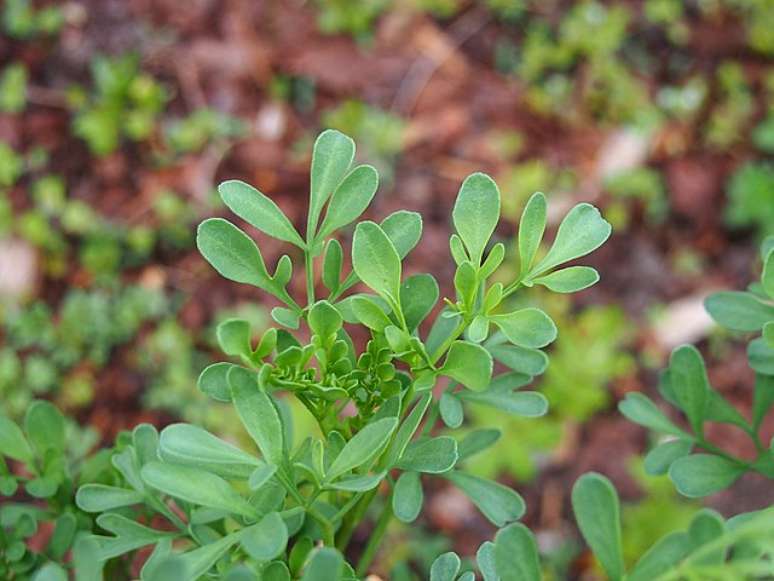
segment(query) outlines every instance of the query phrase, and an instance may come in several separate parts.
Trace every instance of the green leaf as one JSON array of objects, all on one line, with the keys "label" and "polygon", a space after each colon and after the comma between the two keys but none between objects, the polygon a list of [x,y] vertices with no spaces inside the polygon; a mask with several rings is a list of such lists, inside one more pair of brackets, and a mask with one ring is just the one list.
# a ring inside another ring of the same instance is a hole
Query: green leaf
[{"label": "green leaf", "polygon": [[[281,561],[275,561],[271,563],[261,571],[261,577],[260,581],[291,581],[291,576],[287,565]],[[250,581],[253,581],[253,574],[248,568],[247,572]],[[238,581],[228,578],[224,581]],[[245,576],[244,581],[249,579]]]},{"label": "green leaf", "polygon": [[263,487],[275,474],[278,468],[276,464],[262,464],[251,473],[248,480],[248,485],[251,490],[257,490]]},{"label": "green leaf", "polygon": [[368,221],[359,223],[355,231],[352,250],[352,256],[353,268],[360,280],[393,305],[398,308],[400,299],[401,269],[400,258],[394,246],[383,230],[375,223]]},{"label": "green leaf", "polygon": [[331,489],[355,492],[362,492],[371,490],[377,486],[386,476],[386,470],[378,473],[344,477],[331,484],[326,487]]},{"label": "green leaf", "polygon": [[461,561],[458,555],[453,552],[447,552],[437,557],[432,564],[430,571],[430,581],[454,581],[461,567]]},{"label": "green leaf", "polygon": [[498,409],[504,412],[523,417],[540,417],[546,414],[548,410],[548,402],[544,395],[537,392],[515,392],[505,389],[494,389],[490,388],[480,392],[462,392],[458,395],[465,401],[482,404]]},{"label": "green leaf", "polygon": [[427,316],[435,305],[439,296],[439,288],[435,279],[430,274],[418,274],[408,277],[400,286],[400,302],[409,332],[413,332]]},{"label": "green leaf", "polygon": [[699,435],[702,433],[702,426],[707,408],[708,396],[710,388],[703,359],[696,348],[688,344],[677,348],[671,353],[669,369],[669,380],[674,394],[681,408],[686,414],[695,433]]},{"label": "green leaf", "polygon": [[477,429],[467,434],[458,444],[458,462],[466,459],[487,449],[496,443],[501,436],[501,432],[497,429]]},{"label": "green leaf", "polygon": [[247,479],[260,463],[258,459],[227,442],[223,441],[207,431],[194,425],[179,423],[168,426],[160,434],[160,450],[161,458],[166,462],[188,465],[202,468],[227,478]]},{"label": "green leaf", "polygon": [[317,238],[322,239],[357,219],[365,210],[371,202],[378,187],[378,173],[372,166],[362,165],[355,168],[343,179],[334,192],[329,203],[325,217],[320,227]]},{"label": "green leaf", "polygon": [[770,298],[774,299],[774,250],[770,250],[764,261],[764,265],[761,277],[761,283],[764,290]]},{"label": "green leaf", "polygon": [[452,234],[450,238],[450,252],[454,260],[457,265],[470,260],[461,238],[456,234]]},{"label": "green leaf", "polygon": [[311,308],[308,314],[308,324],[313,333],[323,338],[327,338],[336,334],[341,327],[343,322],[341,315],[328,301],[322,300],[314,304]]},{"label": "green leaf", "polygon": [[759,374],[768,375],[774,375],[774,347],[769,346],[763,338],[757,338],[749,343],[747,351],[749,364],[751,368]]},{"label": "green leaf", "polygon": [[360,295],[353,295],[350,299],[349,303],[357,321],[369,328],[378,332],[384,332],[385,328],[393,323],[372,296],[362,294]]},{"label": "green leaf", "polygon": [[505,256],[505,246],[503,243],[499,242],[492,247],[482,265],[480,271],[480,275],[482,279],[490,277],[502,263]]},{"label": "green leaf", "polygon": [[537,252],[545,230],[547,215],[547,205],[545,195],[539,191],[531,196],[524,209],[519,223],[518,238],[518,244],[520,263],[520,278],[526,276],[529,272]]},{"label": "green leaf", "polygon": [[52,562],[48,562],[35,571],[34,575],[31,577],[31,581],[68,581],[68,576],[66,571],[59,564]]},{"label": "green leaf", "polygon": [[456,440],[447,436],[429,438],[413,442],[408,445],[401,457],[397,467],[403,470],[437,474],[446,472],[454,467],[458,457]]},{"label": "green leaf", "polygon": [[78,507],[85,512],[103,512],[117,508],[142,503],[143,501],[143,495],[133,490],[100,484],[85,484],[78,489],[75,500]]},{"label": "green leaf", "polygon": [[488,351],[479,345],[465,341],[455,341],[450,348],[444,364],[441,369],[441,373],[461,383],[470,389],[477,391],[482,391],[490,384],[493,366],[492,358]]},{"label": "green leaf", "polygon": [[513,490],[496,482],[458,471],[451,471],[442,476],[448,479],[470,499],[490,522],[498,527],[502,527],[511,522],[519,519],[525,513],[525,504],[520,495]]},{"label": "green leaf", "polygon": [[33,458],[33,451],[19,426],[11,420],[3,415],[0,415],[0,454],[21,461],[29,463]]},{"label": "green leaf", "polygon": [[274,294],[273,285],[258,247],[243,231],[228,221],[220,218],[210,218],[200,224],[197,233],[197,247],[206,260],[224,277],[233,281],[252,285]]},{"label": "green leaf", "polygon": [[534,278],[548,271],[561,264],[589,254],[603,244],[610,235],[612,230],[611,226],[601,215],[598,209],[586,202],[575,206],[565,217],[560,225],[554,242],[547,254],[530,272],[530,277]]},{"label": "green leaf", "polygon": [[745,471],[744,466],[721,457],[710,454],[694,454],[677,459],[672,463],[669,472],[669,476],[680,493],[686,496],[694,498],[706,496],[722,490],[732,485]]},{"label": "green leaf", "polygon": [[415,247],[421,237],[422,229],[422,220],[421,215],[415,212],[400,210],[391,214],[381,222],[381,228],[390,240],[395,248],[401,260],[406,257],[411,250]]},{"label": "green leaf", "polygon": [[344,560],[341,554],[333,548],[323,547],[315,552],[304,570],[301,581],[339,581],[342,579],[344,567]]},{"label": "green leaf", "polygon": [[403,472],[396,482],[392,498],[392,509],[397,519],[405,523],[411,523],[417,518],[421,510],[424,498],[420,475],[416,472]]},{"label": "green leaf", "polygon": [[444,392],[441,397],[439,403],[439,409],[441,417],[445,425],[451,428],[457,428],[462,424],[464,417],[462,404],[459,398],[450,392]]},{"label": "green leaf", "polygon": [[417,429],[432,399],[431,393],[425,393],[417,402],[413,409],[406,417],[389,446],[380,464],[380,468],[391,468],[396,464],[403,454],[410,441]]},{"label": "green leaf", "polygon": [[305,243],[290,221],[274,201],[253,187],[239,180],[230,180],[219,184],[218,191],[223,201],[230,210],[257,229],[272,237],[291,243],[301,248],[305,248]]},{"label": "green leaf", "polygon": [[484,250],[495,229],[500,217],[500,194],[496,184],[490,177],[482,173],[473,173],[465,179],[460,189],[454,206],[452,215],[455,228],[464,243],[470,257],[476,267],[480,265]]},{"label": "green leaf", "polygon": [[300,319],[299,314],[291,309],[280,307],[274,307],[271,311],[271,316],[274,321],[281,325],[290,329],[298,329]]},{"label": "green leaf", "polygon": [[481,315],[476,315],[466,331],[466,339],[474,343],[481,343],[487,339],[489,332],[490,322],[488,318]]},{"label": "green leaf", "polygon": [[143,466],[141,473],[143,480],[146,484],[166,494],[194,504],[222,510],[251,518],[255,516],[255,508],[237,493],[226,480],[216,475],[203,470],[187,466],[168,464],[160,462],[151,462]]},{"label": "green leaf", "polygon": [[518,372],[531,376],[541,375],[547,369],[549,360],[547,355],[543,352],[539,350],[526,348],[510,344],[498,344],[500,345],[485,346],[492,355],[495,360]]},{"label": "green leaf", "polygon": [[387,444],[398,423],[397,418],[385,418],[367,425],[362,429],[348,442],[329,468],[326,478],[330,481],[351,470],[367,463],[382,451]]},{"label": "green leaf", "polygon": [[324,256],[322,279],[323,283],[328,290],[334,293],[339,289],[341,281],[341,276],[343,260],[343,252],[341,244],[335,239],[330,239],[327,244]]},{"label": "green leaf", "polygon": [[763,326],[762,331],[762,337],[768,347],[774,349],[774,321],[770,321]]},{"label": "green leaf", "polygon": [[235,357],[243,356],[241,357],[249,358],[252,352],[251,340],[252,334],[250,323],[247,320],[232,318],[222,322],[217,326],[216,333],[218,343],[222,351],[227,355]]},{"label": "green leaf", "polygon": [[644,460],[644,468],[646,473],[653,476],[666,474],[674,461],[689,454],[693,446],[693,442],[679,439],[674,439],[660,444],[652,449],[646,456]]},{"label": "green leaf", "polygon": [[210,365],[203,370],[198,378],[197,385],[199,390],[217,401],[224,402],[231,402],[231,396],[230,389],[227,380],[227,374],[234,365],[233,364],[221,362]]},{"label": "green leaf", "polygon": [[455,289],[457,293],[458,300],[462,302],[466,310],[472,310],[476,295],[478,286],[478,279],[475,267],[472,262],[467,261],[460,264],[455,272],[454,283]]},{"label": "green leaf", "polygon": [[725,291],[712,294],[704,302],[705,309],[718,324],[731,330],[745,332],[759,331],[766,322],[774,319],[774,306],[766,304],[750,292]]},{"label": "green leaf", "polygon": [[278,512],[269,512],[258,523],[245,529],[240,540],[242,546],[249,555],[258,562],[270,561],[285,552],[288,540],[288,531],[284,521]]},{"label": "green leaf", "polygon": [[532,282],[535,284],[542,285],[554,292],[561,293],[571,293],[580,291],[590,287],[597,283],[600,277],[597,271],[593,268],[585,266],[573,266],[564,269],[558,270],[544,276],[536,278]]},{"label": "green leaf", "polygon": [[768,375],[756,374],[754,389],[753,414],[752,427],[756,433],[759,429],[761,424],[769,411],[774,404],[774,376]]},{"label": "green leaf", "polygon": [[48,543],[46,551],[55,559],[61,560],[69,549],[74,539],[78,526],[78,521],[74,513],[67,512],[56,518],[55,523],[54,530]]},{"label": "green leaf", "polygon": [[187,573],[186,579],[198,579],[212,568],[219,559],[235,545],[239,542],[242,531],[233,533],[195,549],[182,554],[180,557],[182,561],[182,567]]},{"label": "green leaf", "polygon": [[499,581],[500,577],[497,571],[495,560],[495,544],[490,541],[486,541],[481,544],[476,554],[476,563],[483,577],[484,581]]},{"label": "green leaf", "polygon": [[540,581],[542,577],[536,542],[534,536],[527,527],[520,523],[513,523],[502,529],[496,535],[494,545],[494,553],[497,573],[502,581]]},{"label": "green leaf", "polygon": [[78,581],[102,581],[103,578],[102,571],[104,564],[99,558],[99,547],[97,542],[93,536],[87,535],[79,535],[74,542],[72,550],[72,561],[74,565],[75,579]]},{"label": "green leaf", "polygon": [[30,443],[42,457],[47,450],[63,451],[65,444],[65,425],[63,416],[54,405],[46,401],[34,401],[28,408],[24,420],[24,430]]},{"label": "green leaf", "polygon": [[615,489],[608,479],[601,475],[593,472],[582,475],[576,482],[572,491],[572,507],[579,527],[584,538],[605,571],[612,580],[622,579],[625,572],[622,552],[619,498]]},{"label": "green leaf", "polygon": [[319,135],[314,145],[311,165],[310,198],[307,238],[311,239],[314,235],[322,208],[344,178],[354,158],[355,152],[355,144],[351,138],[335,130],[326,130]]},{"label": "green leaf", "polygon": [[688,555],[692,549],[690,540],[687,534],[683,532],[675,532],[665,536],[656,542],[637,562],[628,577],[626,581],[650,581],[659,577],[671,569]]},{"label": "green leaf", "polygon": [[107,537],[99,536],[91,537],[98,541],[99,545],[98,553],[100,560],[107,560],[147,545],[154,544],[163,539],[177,536],[177,533],[157,530],[140,524],[119,514],[113,513],[106,513],[98,516],[96,522],[98,526],[115,535],[114,537]]},{"label": "green leaf", "polygon": [[[695,549],[720,538],[725,532],[725,523],[721,515],[713,510],[705,508],[696,513],[690,523],[688,533],[692,543]],[[720,547],[719,550],[713,551],[699,561],[703,564],[709,564],[718,565],[724,561],[726,551],[724,547]]]},{"label": "green leaf", "polygon": [[633,392],[626,395],[625,399],[619,403],[618,408],[621,413],[630,420],[634,422],[654,430],[662,432],[686,439],[690,439],[690,436],[674,425],[648,397],[640,393]]},{"label": "green leaf", "polygon": [[259,387],[256,374],[241,368],[235,367],[228,373],[228,381],[231,388],[233,401],[240,419],[250,435],[258,446],[267,462],[279,465],[283,464],[285,447],[284,438],[284,430],[281,419],[276,407],[268,394]]},{"label": "green leaf", "polygon": [[496,324],[511,342],[519,346],[527,348],[541,348],[553,342],[557,335],[556,326],[549,316],[541,310],[536,308],[526,308],[506,314],[490,316],[491,321]]}]

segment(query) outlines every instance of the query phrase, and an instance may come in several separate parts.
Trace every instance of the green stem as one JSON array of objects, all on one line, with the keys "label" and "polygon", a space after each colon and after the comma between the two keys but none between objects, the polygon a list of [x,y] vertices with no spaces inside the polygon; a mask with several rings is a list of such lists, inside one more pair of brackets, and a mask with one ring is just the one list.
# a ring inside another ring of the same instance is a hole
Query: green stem
[{"label": "green stem", "polygon": [[339,531],[336,546],[342,553],[346,550],[355,529],[362,519],[366,511],[377,494],[377,488],[365,493],[353,510],[348,513]]},{"label": "green stem", "polygon": [[380,546],[393,514],[392,507],[392,492],[387,497],[381,513],[364,551],[357,565],[356,572],[357,576],[361,577],[365,576]]},{"label": "green stem", "polygon": [[307,248],[305,251],[305,269],[306,277],[307,297],[307,301],[310,306],[315,302],[314,279],[314,274],[313,259],[311,249]]},{"label": "green stem", "polygon": [[319,523],[322,529],[323,535],[323,542],[326,546],[333,547],[335,546],[333,524],[323,515],[313,507],[307,507],[307,513]]},{"label": "green stem", "polygon": [[431,359],[433,366],[440,358],[449,348],[454,341],[458,339],[465,329],[467,325],[467,322],[463,316],[462,319],[454,331],[436,350],[431,356]]}]

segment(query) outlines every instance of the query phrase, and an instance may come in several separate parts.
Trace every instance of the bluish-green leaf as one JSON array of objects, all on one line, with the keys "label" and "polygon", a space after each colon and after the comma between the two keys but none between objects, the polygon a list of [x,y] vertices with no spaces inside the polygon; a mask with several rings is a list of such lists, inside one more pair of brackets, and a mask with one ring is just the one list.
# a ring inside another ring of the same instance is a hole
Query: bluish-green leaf
[{"label": "bluish-green leaf", "polygon": [[486,346],[494,358],[494,359],[515,371],[531,376],[541,375],[547,369],[549,360],[547,355],[543,352],[539,350],[522,347],[510,344],[500,344],[498,345]]},{"label": "bluish-green leaf", "polygon": [[353,241],[352,254],[353,268],[360,280],[393,305],[398,306],[400,299],[401,269],[400,258],[394,246],[383,230],[375,223],[367,221],[357,225]]},{"label": "bluish-green leaf", "polygon": [[490,388],[480,392],[460,392],[460,398],[467,402],[471,402],[489,406],[514,415],[525,417],[540,417],[546,414],[548,410],[548,402],[544,395],[537,392],[521,391],[514,392],[509,390]]},{"label": "bluish-green leaf", "polygon": [[761,277],[761,285],[768,296],[772,299],[774,299],[774,250],[770,250],[764,260],[764,265]]},{"label": "bluish-green leaf", "polygon": [[256,524],[245,529],[240,539],[241,544],[245,551],[254,559],[259,562],[269,561],[284,553],[288,540],[288,531],[284,521],[278,512],[269,512]]},{"label": "bluish-green leaf", "polygon": [[479,345],[464,341],[455,341],[450,348],[443,366],[441,369],[441,373],[459,382],[474,391],[482,391],[490,384],[493,366],[492,358],[488,351]]},{"label": "bluish-green leaf", "polygon": [[391,214],[380,223],[381,227],[394,246],[400,258],[403,259],[417,244],[421,236],[422,230],[422,220],[421,215],[415,212],[400,210]]},{"label": "bluish-green leaf", "polygon": [[30,462],[33,457],[33,451],[19,426],[4,415],[0,415],[0,454],[11,458],[25,462]]},{"label": "bluish-green leaf", "polygon": [[315,552],[307,565],[304,569],[301,581],[341,581],[345,563],[341,554],[333,548],[323,547]]},{"label": "bluish-green leaf", "polygon": [[500,530],[495,537],[494,548],[495,561],[497,572],[501,581],[540,581],[542,577],[536,542],[534,536],[526,526],[520,523],[513,523]]},{"label": "bluish-green leaf", "polygon": [[233,401],[240,419],[250,435],[258,446],[265,459],[270,463],[281,465],[283,462],[285,446],[284,441],[284,430],[281,419],[276,407],[267,393],[259,387],[255,373],[237,367],[232,369],[228,375],[228,379],[232,394]]},{"label": "bluish-green leaf", "polygon": [[323,283],[330,292],[335,292],[339,289],[341,282],[341,275],[343,260],[343,250],[341,244],[335,239],[330,239],[327,244],[324,256],[322,278]]},{"label": "bluish-green leaf", "polygon": [[400,298],[401,306],[409,332],[414,331],[430,312],[437,302],[439,295],[439,289],[436,281],[431,274],[418,274],[408,277],[400,286]]},{"label": "bluish-green leaf", "polygon": [[218,191],[225,204],[237,215],[257,229],[273,237],[293,244],[301,248],[305,248],[305,243],[292,224],[275,202],[255,188],[239,180],[230,180],[220,184]]},{"label": "bluish-green leaf", "polygon": [[387,326],[392,325],[391,321],[384,311],[379,305],[373,296],[363,295],[353,295],[349,302],[357,322],[358,321],[367,327],[378,332],[383,332]]},{"label": "bluish-green leaf", "polygon": [[461,561],[458,555],[453,552],[448,552],[441,555],[435,559],[431,566],[430,575],[430,581],[454,581],[456,578],[461,566]]},{"label": "bluish-green leaf", "polygon": [[424,498],[420,475],[416,472],[403,472],[396,482],[392,498],[392,508],[395,515],[401,522],[410,523],[416,520],[421,510]]},{"label": "bluish-green leaf", "polygon": [[198,378],[197,385],[200,390],[217,401],[224,402],[231,402],[231,394],[227,379],[227,374],[234,365],[229,363],[221,362],[210,365],[203,370]]},{"label": "bluish-green leaf", "polygon": [[310,187],[310,201],[308,213],[308,229],[307,236],[310,240],[316,229],[321,211],[323,207],[347,173],[355,155],[355,145],[351,138],[335,130],[326,130],[319,135],[314,144],[311,166]]},{"label": "bluish-green leaf", "polygon": [[343,179],[334,192],[332,196],[318,234],[318,239],[325,238],[340,228],[349,224],[358,218],[365,210],[371,202],[378,186],[378,174],[372,166],[363,165],[355,168]]},{"label": "bluish-green leaf", "polygon": [[670,356],[669,379],[673,392],[681,408],[686,414],[695,433],[700,435],[709,397],[710,388],[703,359],[696,348],[686,344],[674,350]]},{"label": "bluish-green leaf", "polygon": [[78,507],[85,512],[103,512],[117,508],[134,505],[143,502],[143,495],[133,490],[100,484],[85,484],[79,488],[75,499]]},{"label": "bluish-green leaf", "polygon": [[644,460],[644,468],[646,473],[650,475],[663,475],[667,473],[672,463],[679,458],[688,455],[693,447],[693,442],[689,441],[677,439],[673,439],[658,445],[648,452]]},{"label": "bluish-green leaf", "polygon": [[381,468],[392,468],[399,460],[417,429],[432,400],[432,395],[429,393],[424,393],[403,421],[395,436],[389,446],[380,464]]},{"label": "bluish-green leaf", "polygon": [[442,475],[448,479],[458,488],[475,504],[485,517],[497,527],[502,527],[511,522],[519,519],[525,513],[525,504],[520,495],[513,490],[499,483],[459,471],[452,471]]},{"label": "bluish-green leaf", "polygon": [[687,497],[703,497],[720,491],[732,485],[744,472],[744,467],[740,464],[712,454],[693,454],[678,459],[670,465],[669,475],[679,492]]},{"label": "bluish-green leaf", "polygon": [[326,338],[336,334],[342,325],[342,318],[339,312],[328,301],[322,300],[314,304],[311,308],[308,314],[308,324],[313,333],[321,337]]},{"label": "bluish-green leaf", "polygon": [[608,479],[598,473],[587,473],[579,478],[572,489],[572,505],[577,523],[585,540],[611,580],[621,580],[625,573],[622,550],[619,498],[615,489]]},{"label": "bluish-green leaf", "polygon": [[462,424],[464,417],[462,404],[459,398],[455,395],[447,391],[442,394],[439,403],[439,411],[444,424],[451,428],[457,428]]},{"label": "bluish-green leaf", "polygon": [[572,293],[580,291],[590,287],[597,283],[600,277],[597,271],[593,268],[585,266],[571,266],[534,279],[532,283],[542,285],[554,292],[561,293]]},{"label": "bluish-green leaf", "polygon": [[[47,450],[53,450],[60,451],[64,449],[66,443],[65,436],[65,425],[64,418],[59,410],[52,403],[45,401],[33,401],[27,409],[24,420],[24,428],[27,438],[39,455],[43,456]],[[5,450],[0,450],[1,454]]]},{"label": "bluish-green leaf", "polygon": [[497,571],[495,559],[495,544],[490,541],[486,541],[481,544],[476,554],[476,563],[483,577],[483,581],[500,581],[500,577]]},{"label": "bluish-green leaf", "polygon": [[636,563],[627,579],[631,581],[650,581],[657,578],[667,572],[689,554],[691,550],[691,543],[687,534],[683,532],[674,532],[658,540]]},{"label": "bluish-green leaf", "polygon": [[228,221],[220,218],[210,218],[200,224],[197,233],[197,245],[202,255],[221,275],[230,280],[255,286],[269,292],[273,292],[273,286],[258,247],[245,233]]},{"label": "bluish-green leaf", "polygon": [[611,226],[601,215],[598,209],[588,203],[582,203],[575,206],[564,218],[560,225],[555,239],[550,249],[543,259],[531,270],[530,275],[533,278],[542,274],[565,262],[587,255],[603,244],[610,235],[612,230]]},{"label": "bluish-green leaf", "polygon": [[465,179],[459,191],[452,213],[454,225],[476,267],[480,265],[484,250],[499,220],[500,214],[500,194],[496,184],[489,176],[481,173],[473,173]]},{"label": "bluish-green leaf", "polygon": [[624,400],[620,402],[618,407],[620,412],[630,420],[651,429],[669,434],[686,439],[690,438],[687,434],[672,423],[661,411],[651,399],[641,393],[633,392],[628,394]]},{"label": "bluish-green leaf", "polygon": [[722,326],[732,330],[746,332],[759,331],[766,322],[774,319],[774,306],[765,304],[761,299],[749,292],[725,291],[712,294],[704,301],[704,306],[714,320]]},{"label": "bluish-green leaf", "polygon": [[397,467],[403,470],[437,474],[446,472],[454,467],[458,457],[456,440],[447,436],[423,439],[410,443],[400,458]]},{"label": "bluish-green leaf", "polygon": [[232,318],[219,323],[216,330],[217,341],[222,351],[227,355],[235,357],[249,357],[252,351],[251,341],[252,333],[250,324],[247,320]]},{"label": "bluish-green leaf", "polygon": [[518,243],[520,263],[520,278],[528,274],[533,263],[545,230],[547,215],[547,205],[545,195],[539,191],[531,196],[524,209],[519,223],[518,238]]},{"label": "bluish-green leaf", "polygon": [[527,348],[541,348],[553,342],[557,335],[556,326],[549,316],[540,309],[529,307],[505,314],[491,316],[490,318],[500,329],[512,343]]},{"label": "bluish-green leaf", "polygon": [[336,458],[328,471],[326,478],[330,481],[351,470],[367,463],[383,450],[396,427],[398,422],[396,418],[385,418],[367,425],[350,440]]}]

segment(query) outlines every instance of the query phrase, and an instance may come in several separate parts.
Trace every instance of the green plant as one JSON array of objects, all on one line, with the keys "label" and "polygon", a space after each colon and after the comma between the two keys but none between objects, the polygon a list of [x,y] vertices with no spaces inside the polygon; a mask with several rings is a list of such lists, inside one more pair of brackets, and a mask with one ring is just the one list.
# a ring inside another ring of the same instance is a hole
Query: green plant
[{"label": "green plant", "polygon": [[345,33],[357,38],[367,38],[371,34],[375,20],[391,5],[391,0],[368,0],[364,2],[353,0],[333,0],[331,1],[320,1],[316,2],[318,9],[317,22],[321,31],[327,34]]},{"label": "green plant", "polygon": [[23,64],[19,63],[13,63],[4,68],[0,77],[0,111],[11,113],[17,113],[24,109],[26,102],[26,96],[28,75],[27,70]]},{"label": "green plant", "polygon": [[748,162],[734,172],[728,184],[728,204],[725,210],[726,221],[733,227],[755,227],[763,234],[774,231],[774,167],[771,163],[757,162]]},{"label": "green plant", "polygon": [[[156,546],[141,575],[144,579],[197,578],[214,568],[221,575],[237,575],[244,565],[264,578],[342,579],[365,575],[392,518],[411,523],[422,509],[422,477],[436,475],[459,487],[494,525],[502,527],[524,514],[524,502],[514,490],[454,468],[458,461],[490,445],[492,434],[476,434],[458,442],[453,437],[431,435],[439,415],[455,424],[468,402],[483,402],[534,418],[546,412],[546,401],[539,393],[514,390],[528,383],[532,362],[546,358],[540,349],[555,340],[556,326],[544,312],[531,306],[503,314],[497,306],[518,290],[540,284],[556,292],[575,292],[598,281],[596,270],[584,266],[558,267],[595,250],[610,235],[610,227],[592,205],[579,204],[565,217],[548,252],[537,257],[546,222],[546,202],[541,193],[533,196],[524,210],[519,231],[520,269],[515,281],[488,283],[505,256],[504,244],[488,245],[499,219],[500,195],[492,179],[480,173],[469,176],[462,185],[452,214],[456,229],[449,242],[456,266],[454,299],[446,299],[424,341],[419,328],[438,302],[438,284],[426,273],[403,278],[401,262],[421,238],[420,215],[400,210],[378,223],[363,220],[355,228],[352,246],[352,272],[342,278],[343,250],[333,233],[359,218],[377,191],[377,171],[363,165],[350,169],[355,151],[353,140],[331,129],[321,134],[314,146],[306,237],[302,237],[273,201],[243,182],[227,181],[218,188],[227,207],[260,231],[296,246],[304,256],[307,301],[299,303],[286,288],[292,276],[292,259],[284,255],[270,275],[257,246],[245,233],[223,218],[208,219],[198,227],[197,244],[202,254],[223,277],[258,287],[285,305],[271,311],[279,327],[268,329],[254,347],[248,321],[230,318],[218,326],[220,348],[239,363],[216,363],[203,370],[198,387],[217,401],[230,402],[261,453],[259,458],[191,424],[175,424],[158,433],[149,425],[136,427],[130,443],[114,461],[128,483],[124,487],[83,486],[76,497],[80,508],[101,513],[96,523],[113,536],[96,535],[102,562],[150,544]],[[280,391],[295,397],[316,421],[321,434],[296,445]],[[344,561],[353,531],[362,524],[372,503],[381,507],[368,543],[354,568]],[[509,351],[524,364],[493,378],[493,351]],[[444,557],[433,565],[432,579],[455,579],[454,557]],[[367,330],[371,337],[359,353],[344,323]],[[162,528],[137,523],[136,518],[151,513],[169,522]],[[440,402],[434,401],[432,388],[442,379],[449,382]],[[324,298],[318,298],[316,259],[321,256]],[[372,292],[345,293],[361,282]]]},{"label": "green plant", "polygon": [[2,18],[2,28],[12,37],[25,39],[40,35],[49,35],[56,34],[64,23],[62,9],[56,6],[47,6],[35,9],[29,0],[6,0],[3,7]]},{"label": "green plant", "polygon": [[[111,450],[103,449],[95,454],[90,454],[98,439],[95,432],[80,430],[74,422],[66,418],[50,403],[36,400],[27,409],[22,427],[0,414],[0,497],[5,497],[0,512],[0,575],[3,579],[14,580],[30,579],[32,574],[37,571],[36,579],[63,579],[66,556],[73,546],[81,531],[91,531],[92,519],[74,505],[74,490],[81,484],[101,482],[108,484],[117,483],[110,462]],[[27,541],[34,536],[39,536],[50,528],[47,540],[40,550],[32,550]],[[58,577],[44,577],[41,571],[62,571]]]}]

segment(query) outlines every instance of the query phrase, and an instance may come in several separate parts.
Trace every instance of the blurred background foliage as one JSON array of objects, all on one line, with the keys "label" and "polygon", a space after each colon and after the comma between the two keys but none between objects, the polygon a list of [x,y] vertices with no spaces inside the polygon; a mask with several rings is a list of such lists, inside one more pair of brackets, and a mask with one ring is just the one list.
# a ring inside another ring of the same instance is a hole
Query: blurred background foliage
[{"label": "blurred background foliage", "polygon": [[[504,432],[493,454],[473,457],[469,464],[482,474],[501,477],[525,492],[539,540],[555,578],[578,575],[591,565],[579,554],[567,513],[567,493],[576,475],[593,468],[612,476],[628,504],[623,513],[630,557],[665,531],[685,525],[694,506],[675,497],[671,487],[645,475],[629,458],[646,447],[645,431],[617,421],[614,404],[629,390],[655,391],[656,370],[676,343],[701,340],[710,353],[713,383],[742,407],[750,405],[751,378],[738,371],[745,354],[733,337],[715,331],[701,309],[701,298],[714,288],[743,288],[751,279],[757,240],[774,231],[774,10],[771,0],[547,0],[328,0],[272,2],[198,0],[185,8],[170,0],[4,0],[0,13],[0,396],[5,413],[18,419],[34,398],[50,399],[107,442],[118,431],[145,420],[161,425],[184,418],[236,439],[233,416],[197,393],[194,378],[217,354],[212,330],[220,319],[239,313],[261,334],[272,303],[213,275],[192,246],[196,222],[220,209],[212,190],[222,178],[243,178],[276,199],[292,218],[303,214],[311,139],[322,127],[335,127],[355,138],[359,158],[378,167],[383,181],[370,215],[379,217],[400,206],[423,212],[426,233],[412,264],[446,280],[448,211],[461,178],[478,169],[494,174],[502,190],[506,223],[497,236],[512,246],[515,222],[528,196],[541,189],[559,213],[581,199],[598,204],[615,227],[615,237],[595,259],[603,283],[573,299],[544,301],[561,330],[540,388],[552,404],[550,414],[539,420],[512,419],[484,406],[471,414],[469,429],[495,425]],[[422,525],[394,529],[391,557],[379,566],[396,579],[409,579],[448,547],[434,533],[449,532],[463,555],[491,532],[460,499],[439,488]],[[772,497],[752,481],[708,500],[718,510],[736,512]],[[296,431],[307,432],[313,426],[302,409],[292,409]],[[264,256],[275,261],[283,249],[260,239]],[[422,548],[410,569],[404,558]]]}]

